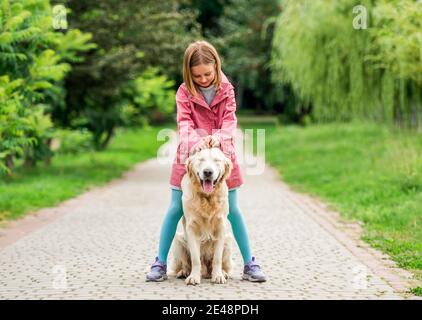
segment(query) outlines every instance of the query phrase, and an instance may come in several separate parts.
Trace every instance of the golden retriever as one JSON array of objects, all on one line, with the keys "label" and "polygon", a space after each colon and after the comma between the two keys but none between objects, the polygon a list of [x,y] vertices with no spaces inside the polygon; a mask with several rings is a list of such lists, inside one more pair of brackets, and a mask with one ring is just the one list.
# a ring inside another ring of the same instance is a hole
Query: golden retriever
[{"label": "golden retriever", "polygon": [[232,170],[232,163],[219,148],[207,148],[196,153],[187,160],[186,167],[186,173],[182,179],[181,185],[183,194],[182,203],[184,214],[182,219],[184,234],[176,234],[174,241],[174,259],[172,268],[178,278],[186,278],[185,283],[195,285],[200,283],[201,275],[205,278],[211,278],[212,283],[226,283],[232,267],[231,247],[232,239],[227,218],[229,212],[228,197],[228,188],[225,182]]}]

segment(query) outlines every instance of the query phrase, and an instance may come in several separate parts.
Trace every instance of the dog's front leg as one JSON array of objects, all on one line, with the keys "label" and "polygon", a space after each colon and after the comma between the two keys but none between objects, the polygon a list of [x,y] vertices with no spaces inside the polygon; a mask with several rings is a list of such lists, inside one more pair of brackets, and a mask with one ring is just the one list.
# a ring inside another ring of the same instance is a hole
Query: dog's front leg
[{"label": "dog's front leg", "polygon": [[222,270],[222,260],[225,241],[225,227],[223,223],[222,223],[215,245],[215,251],[214,251],[212,267],[211,282],[222,284],[226,283],[226,278]]},{"label": "dog's front leg", "polygon": [[190,251],[191,261],[192,266],[190,275],[186,279],[185,281],[187,285],[191,284],[193,285],[200,284],[201,274],[200,248],[200,240],[193,229],[189,224],[186,229],[186,233],[188,245]]}]

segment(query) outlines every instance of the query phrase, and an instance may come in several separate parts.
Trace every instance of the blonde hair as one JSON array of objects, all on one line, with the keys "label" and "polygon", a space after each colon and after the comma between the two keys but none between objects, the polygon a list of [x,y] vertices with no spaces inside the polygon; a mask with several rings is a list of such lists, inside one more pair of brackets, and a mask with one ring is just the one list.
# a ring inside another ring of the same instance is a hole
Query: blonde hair
[{"label": "blonde hair", "polygon": [[219,56],[216,50],[213,45],[206,41],[200,40],[201,41],[196,41],[190,44],[185,51],[183,62],[183,79],[186,86],[189,92],[194,96],[198,94],[197,86],[195,84],[192,77],[191,68],[203,64],[214,64],[215,72],[215,77],[212,83],[217,90],[219,88],[222,80],[221,61]]}]

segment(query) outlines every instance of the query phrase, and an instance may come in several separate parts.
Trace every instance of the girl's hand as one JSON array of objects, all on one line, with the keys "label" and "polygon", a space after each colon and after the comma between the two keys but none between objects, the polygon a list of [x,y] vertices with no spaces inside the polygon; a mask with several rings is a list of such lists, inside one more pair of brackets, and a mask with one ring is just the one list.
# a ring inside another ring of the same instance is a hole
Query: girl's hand
[{"label": "girl's hand", "polygon": [[209,148],[209,144],[208,141],[204,140],[206,139],[204,138],[193,147],[191,151],[191,155],[195,154],[195,153],[207,148]]},{"label": "girl's hand", "polygon": [[195,154],[195,153],[207,148],[218,147],[220,146],[220,143],[218,139],[210,135],[207,136],[202,138],[202,140],[192,149],[191,153],[192,155]]},{"label": "girl's hand", "polygon": [[205,140],[208,144],[209,148],[218,147],[219,147],[220,143],[218,139],[215,137],[211,135],[209,135],[205,137]]}]

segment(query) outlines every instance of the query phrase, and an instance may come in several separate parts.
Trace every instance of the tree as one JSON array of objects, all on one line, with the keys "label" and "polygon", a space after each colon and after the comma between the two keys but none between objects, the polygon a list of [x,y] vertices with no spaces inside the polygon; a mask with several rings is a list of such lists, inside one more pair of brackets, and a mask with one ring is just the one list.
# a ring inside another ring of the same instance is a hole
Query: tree
[{"label": "tree", "polygon": [[[269,66],[274,25],[275,20],[280,11],[279,0],[260,1],[256,0],[231,0],[228,5],[225,5],[223,13],[219,19],[219,28],[222,32],[211,39],[223,57],[223,69],[235,80],[237,87],[239,104],[254,108],[261,111],[272,111],[275,105],[287,102],[288,96],[282,85],[276,86],[271,81],[271,70]],[[247,103],[242,103],[242,98],[246,99]]]},{"label": "tree", "polygon": [[104,148],[114,133],[115,126],[122,124],[122,117],[120,111],[121,100],[128,82],[138,77],[140,73],[150,66],[157,66],[161,73],[173,79],[181,73],[181,64],[184,50],[188,43],[199,34],[199,27],[195,21],[194,13],[186,9],[182,10],[180,4],[187,1],[173,0],[169,1],[137,0],[118,1],[114,0],[105,0],[98,2],[70,0],[64,2],[72,11],[72,20],[70,20],[70,27],[92,32],[94,41],[98,46],[97,50],[86,53],[84,62],[75,67],[66,81],[66,105],[64,109],[55,110],[54,119],[63,126],[80,127],[87,127],[93,134],[95,143],[98,150]]},{"label": "tree", "polygon": [[91,49],[92,45],[88,43],[90,34],[83,34],[78,30],[73,30],[66,35],[60,32],[55,32],[52,28],[51,8],[48,0],[24,0],[18,1],[0,0],[0,147],[0,170],[12,174],[14,157],[25,156],[31,163],[35,163],[40,150],[43,150],[50,136],[52,128],[48,113],[54,103],[54,97],[61,95],[62,90],[61,81],[70,69],[69,61],[76,58],[78,52]]},{"label": "tree", "polygon": [[421,44],[422,16],[421,3],[411,0],[363,0],[360,4],[367,14],[368,29],[356,29],[352,23],[355,17],[354,10],[356,2],[352,0],[317,0],[313,1],[299,0],[283,0],[284,9],[277,22],[274,38],[272,66],[276,81],[291,84],[297,96],[313,105],[313,118],[322,121],[348,121],[354,118],[369,119],[386,123],[397,123],[403,126],[418,127],[422,119],[422,57],[420,53]]}]

